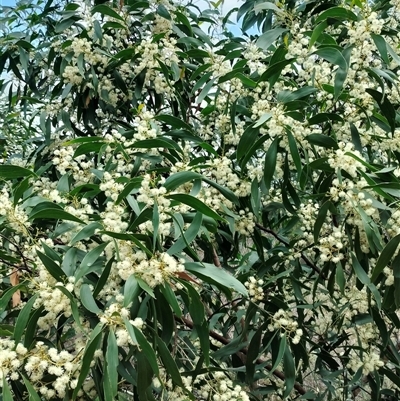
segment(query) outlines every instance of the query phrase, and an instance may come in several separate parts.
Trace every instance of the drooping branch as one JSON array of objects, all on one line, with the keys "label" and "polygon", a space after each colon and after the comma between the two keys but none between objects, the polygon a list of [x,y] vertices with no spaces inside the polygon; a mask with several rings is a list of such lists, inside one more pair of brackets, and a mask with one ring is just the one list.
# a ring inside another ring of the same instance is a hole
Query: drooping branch
[{"label": "drooping branch", "polygon": [[[271,235],[278,240],[278,241],[287,246],[290,246],[290,244],[278,234],[272,230],[265,227],[258,223],[256,223],[256,226],[261,230]],[[301,256],[305,263],[313,270],[320,275],[322,275],[321,269],[314,264],[309,258],[302,253],[301,252]]]},{"label": "drooping branch", "polygon": [[[225,345],[230,344],[231,340],[214,331],[210,330],[209,332],[209,336]],[[190,319],[183,317],[179,317],[175,316],[175,319],[179,322],[183,324],[190,329],[194,329],[194,323]],[[299,383],[295,383],[294,388],[298,393],[302,395],[306,394],[306,391],[303,386]],[[276,369],[272,371],[273,375],[280,379],[280,380],[285,381],[286,377],[285,377],[284,373]],[[243,348],[238,352],[246,356],[248,352],[247,348]],[[267,362],[260,358],[259,358],[254,362],[257,364],[264,364]],[[272,364],[266,364],[264,368],[270,371],[272,370]]]}]

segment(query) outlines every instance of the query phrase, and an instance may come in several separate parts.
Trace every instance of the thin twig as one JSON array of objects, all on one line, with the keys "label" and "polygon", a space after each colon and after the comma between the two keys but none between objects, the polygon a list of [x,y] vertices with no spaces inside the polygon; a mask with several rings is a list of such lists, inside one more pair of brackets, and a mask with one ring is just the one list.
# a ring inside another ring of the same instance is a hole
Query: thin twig
[{"label": "thin twig", "polygon": [[[209,336],[220,342],[225,345],[230,344],[231,340],[214,331],[210,330],[209,332]],[[190,319],[183,317],[179,317],[175,316],[176,320],[182,323],[189,328],[192,329],[194,328],[194,323]],[[306,394],[306,391],[303,386],[299,383],[294,383],[294,387],[297,392],[302,395]],[[278,378],[284,382],[286,378],[283,372],[276,369],[271,373]],[[246,348],[243,348],[238,352],[247,356],[248,349]],[[259,357],[255,362],[257,364],[265,364],[265,361]],[[272,370],[272,365],[266,363],[265,368],[270,371]]]},{"label": "thin twig", "polygon": [[[290,244],[278,234],[272,230],[265,227],[258,223],[256,223],[256,226],[261,230],[265,232],[270,234],[283,244],[287,246],[290,246]],[[300,252],[302,258],[309,267],[324,278],[325,278],[322,274],[321,269],[314,264],[310,259],[301,252],[301,254]]]}]

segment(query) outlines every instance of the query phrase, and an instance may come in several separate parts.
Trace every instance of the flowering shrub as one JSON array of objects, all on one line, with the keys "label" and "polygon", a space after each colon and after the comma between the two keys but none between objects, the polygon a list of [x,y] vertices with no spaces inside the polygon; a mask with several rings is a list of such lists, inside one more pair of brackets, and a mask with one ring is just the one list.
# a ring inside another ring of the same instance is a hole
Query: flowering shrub
[{"label": "flowering shrub", "polygon": [[219,3],[206,10],[166,0],[77,2],[29,0],[2,9],[0,20],[1,123],[0,208],[0,382],[3,400],[174,400],[225,401],[272,400],[398,400],[400,396],[400,182],[400,89],[400,2],[363,0],[259,2],[246,0],[237,11],[243,34],[238,38],[229,30],[232,17],[219,14]]}]

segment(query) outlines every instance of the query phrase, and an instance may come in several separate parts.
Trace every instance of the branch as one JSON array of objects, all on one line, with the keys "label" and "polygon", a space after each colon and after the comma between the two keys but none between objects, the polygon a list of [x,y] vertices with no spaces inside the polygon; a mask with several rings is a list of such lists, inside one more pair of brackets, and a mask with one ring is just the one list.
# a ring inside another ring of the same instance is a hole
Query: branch
[{"label": "branch", "polygon": [[[279,241],[285,245],[289,247],[290,247],[290,244],[286,240],[281,237],[275,232],[274,231],[267,228],[256,222],[256,226],[261,230],[272,235],[274,237]],[[302,258],[309,267],[324,278],[326,278],[322,273],[320,268],[315,265],[310,259],[301,252],[301,256]]]},{"label": "branch", "polygon": [[[231,340],[214,331],[210,330],[209,332],[209,336],[220,342],[225,345],[230,344]],[[184,317],[180,317],[175,316],[176,320],[182,323],[189,328],[192,329],[194,328],[194,324],[191,320]],[[274,370],[272,374],[284,382],[286,378],[283,372],[278,370]],[[306,394],[306,391],[302,385],[298,383],[295,383],[294,386],[298,393],[302,395]],[[239,352],[247,356],[248,349],[243,347]],[[265,364],[265,361],[259,357],[255,362],[257,364]],[[264,367],[271,372],[272,369],[272,365],[268,364]]]}]

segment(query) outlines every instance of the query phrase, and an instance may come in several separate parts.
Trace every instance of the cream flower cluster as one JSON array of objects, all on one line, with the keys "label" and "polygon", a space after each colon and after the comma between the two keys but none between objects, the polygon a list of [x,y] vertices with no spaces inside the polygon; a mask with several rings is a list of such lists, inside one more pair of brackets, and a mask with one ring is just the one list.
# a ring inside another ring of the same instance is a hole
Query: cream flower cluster
[{"label": "cream flower cluster", "polygon": [[333,155],[328,158],[328,162],[331,167],[335,169],[341,169],[345,171],[354,178],[356,178],[358,174],[358,170],[365,171],[365,166],[359,161],[355,158],[346,153],[351,153],[358,158],[362,160],[362,155],[356,150],[354,150],[354,144],[350,143],[339,142],[339,149],[335,150]]},{"label": "cream flower cluster", "polygon": [[27,235],[28,229],[31,225],[27,214],[20,204],[14,206],[13,202],[8,191],[6,187],[3,187],[0,192],[0,215],[5,217],[10,227],[18,233],[20,234]]},{"label": "cream flower cluster", "polygon": [[284,333],[286,333],[290,335],[294,334],[292,341],[294,344],[298,344],[303,334],[303,330],[298,328],[298,323],[294,315],[288,311],[282,310],[284,309],[279,309],[271,318],[271,322],[268,326],[268,330],[271,331],[279,330]]},{"label": "cream flower cluster", "polygon": [[239,234],[248,236],[252,234],[254,232],[255,224],[254,217],[253,213],[248,210],[241,210],[239,211],[239,215],[235,220],[235,229]]},{"label": "cream flower cluster", "polygon": [[144,280],[150,287],[154,287],[167,281],[167,282],[171,280],[176,274],[185,270],[184,265],[168,254],[166,253],[156,254],[152,259],[145,259],[138,263],[134,268],[134,274],[138,276]]},{"label": "cream flower cluster", "polygon": [[264,282],[262,279],[258,279],[254,276],[250,276],[246,282],[244,284],[245,286],[248,290],[249,295],[252,302],[256,302],[264,300],[264,292],[263,288]]}]

